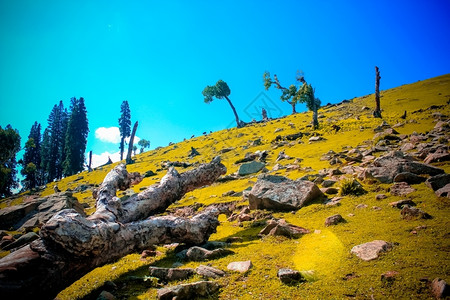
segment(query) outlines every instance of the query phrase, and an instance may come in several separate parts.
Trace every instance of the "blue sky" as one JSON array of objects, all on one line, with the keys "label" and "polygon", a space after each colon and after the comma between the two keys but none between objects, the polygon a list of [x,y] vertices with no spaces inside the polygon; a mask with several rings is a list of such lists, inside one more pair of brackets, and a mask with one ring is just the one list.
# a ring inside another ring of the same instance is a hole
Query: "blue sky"
[{"label": "blue sky", "polygon": [[[51,108],[61,100],[69,107],[71,97],[85,97],[90,129],[87,151],[93,150],[98,160],[106,159],[105,153],[117,152],[119,143],[112,143],[114,130],[104,130],[96,137],[97,128],[117,127],[121,101],[129,100],[132,122],[139,120],[137,136],[151,141],[151,148],[182,140],[206,131],[214,131],[233,126],[234,116],[225,100],[217,100],[205,105],[201,92],[204,87],[221,79],[227,82],[231,90],[230,98],[243,121],[250,121],[264,91],[262,76],[265,70],[277,75],[286,86],[294,83],[297,70],[302,70],[307,81],[313,85],[322,103],[332,103],[371,93],[374,89],[374,65],[380,66],[382,90],[450,72],[450,1],[276,1],[79,1],[43,1],[1,0],[0,5],[0,126],[10,124],[19,130],[24,145],[34,120],[46,127]],[[286,103],[280,102],[278,89],[266,92],[272,117],[289,114],[292,108]],[[304,106],[299,106],[298,111],[305,110]]]}]

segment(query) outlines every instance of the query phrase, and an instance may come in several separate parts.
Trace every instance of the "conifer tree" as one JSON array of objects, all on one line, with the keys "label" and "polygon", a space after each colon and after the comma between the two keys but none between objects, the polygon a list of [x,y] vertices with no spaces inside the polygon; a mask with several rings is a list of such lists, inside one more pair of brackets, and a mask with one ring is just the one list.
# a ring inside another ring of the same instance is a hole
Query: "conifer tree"
[{"label": "conifer tree", "polygon": [[66,177],[77,173],[84,169],[85,155],[88,134],[89,130],[88,126],[87,111],[82,97],[77,100],[74,96],[71,101],[70,115],[65,136],[65,158],[63,164],[63,172]]},{"label": "conifer tree", "polygon": [[120,146],[120,160],[123,160],[124,147],[125,143],[125,138],[130,137],[131,131],[131,114],[128,102],[126,100],[122,102],[121,107],[121,116],[118,121],[119,121],[119,127],[121,139]]},{"label": "conifer tree", "polygon": [[16,168],[17,164],[16,159],[16,154],[20,149],[20,136],[17,130],[12,128],[10,125],[7,125],[4,130],[0,125],[0,197],[6,197],[12,195],[12,189],[19,187],[16,178],[17,171]]},{"label": "conifer tree", "polygon": [[40,179],[41,183],[39,184],[44,184],[51,181],[49,177],[49,175],[48,171],[50,167],[50,131],[47,127],[44,131],[42,139],[40,154],[41,154],[40,175]]},{"label": "conifer tree", "polygon": [[40,171],[41,165],[41,126],[39,123],[35,122],[32,127],[28,136],[28,140],[25,145],[25,152],[22,160],[19,161],[22,166],[21,174],[26,177],[22,180],[22,184],[25,190],[31,189],[41,184],[41,169]]},{"label": "conifer tree", "polygon": [[63,172],[62,162],[64,161],[65,157],[65,136],[67,129],[68,118],[67,117],[68,114],[66,109],[65,109],[62,101],[60,101],[58,105],[54,105],[48,119],[48,127],[50,136],[49,141],[48,163],[46,172],[47,174],[47,181],[49,182],[53,180],[62,178]]}]

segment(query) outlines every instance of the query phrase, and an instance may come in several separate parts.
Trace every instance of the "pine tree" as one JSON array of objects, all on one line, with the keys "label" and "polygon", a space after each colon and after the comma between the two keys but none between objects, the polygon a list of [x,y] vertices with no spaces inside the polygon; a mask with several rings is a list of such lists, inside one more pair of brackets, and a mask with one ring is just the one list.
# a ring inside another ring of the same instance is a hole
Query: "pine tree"
[{"label": "pine tree", "polygon": [[119,121],[119,127],[121,139],[120,146],[120,159],[123,160],[124,147],[125,143],[125,138],[130,137],[131,131],[131,114],[128,102],[126,100],[122,102],[121,107],[121,116],[118,121]]},{"label": "pine tree", "polygon": [[0,125],[0,197],[6,197],[12,195],[12,189],[17,188],[18,184],[16,180],[16,176],[17,172],[16,168],[17,164],[16,159],[16,154],[20,149],[20,136],[17,130],[12,128],[9,124],[4,130]]},{"label": "pine tree", "polygon": [[68,118],[67,117],[68,114],[66,109],[65,109],[62,101],[60,101],[59,105],[55,105],[52,110],[48,119],[48,125],[49,133],[50,137],[48,147],[49,147],[48,158],[48,163],[46,172],[47,174],[47,183],[53,180],[62,178],[63,173],[62,170],[62,163],[65,158],[65,136],[67,129]]},{"label": "pine tree", "polygon": [[85,155],[88,134],[89,130],[88,125],[87,113],[83,98],[76,99],[75,97],[71,99],[71,111],[67,127],[65,138],[65,159],[63,163],[63,172],[66,177],[77,173],[84,169]]},{"label": "pine tree", "polygon": [[40,175],[40,179],[41,183],[39,184],[44,184],[51,181],[49,175],[48,171],[50,167],[50,131],[47,127],[44,131],[41,145],[41,149],[40,154],[41,154]]},{"label": "pine tree", "polygon": [[40,176],[41,160],[41,133],[40,135],[41,126],[39,123],[35,122],[30,131],[28,138],[28,140],[25,145],[25,152],[23,158],[20,162],[22,166],[21,174],[25,176],[24,180],[22,180],[22,184],[24,189],[28,190],[33,188],[41,184]]}]

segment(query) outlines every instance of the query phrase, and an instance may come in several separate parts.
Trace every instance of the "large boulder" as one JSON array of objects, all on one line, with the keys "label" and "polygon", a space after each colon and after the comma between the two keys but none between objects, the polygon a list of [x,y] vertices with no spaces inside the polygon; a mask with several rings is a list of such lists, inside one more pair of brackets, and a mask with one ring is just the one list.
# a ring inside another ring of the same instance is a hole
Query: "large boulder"
[{"label": "large boulder", "polygon": [[46,197],[36,199],[20,205],[10,207],[0,210],[0,229],[10,229],[11,227],[16,230],[28,228],[32,228],[45,223],[56,213],[64,209],[74,209],[79,213],[85,217],[84,207],[78,202],[77,198],[73,197],[71,192],[59,192]]},{"label": "large boulder", "polygon": [[252,189],[248,194],[249,203],[250,209],[264,209],[288,211],[297,210],[309,203],[315,200],[324,198],[324,194],[320,190],[317,185],[312,182],[298,179],[294,181],[285,177],[272,175],[261,175]]},{"label": "large boulder", "polygon": [[373,177],[383,183],[392,183],[395,177],[400,173],[407,172],[412,173],[418,175],[427,174],[433,176],[444,173],[444,170],[427,164],[418,162],[413,160],[409,157],[405,156],[402,151],[395,151],[383,156],[375,159],[371,166],[367,170]]},{"label": "large boulder", "polygon": [[435,176],[434,176],[427,179],[425,183],[426,185],[435,191],[436,191],[442,188],[448,184],[450,183],[450,174],[440,174]]}]

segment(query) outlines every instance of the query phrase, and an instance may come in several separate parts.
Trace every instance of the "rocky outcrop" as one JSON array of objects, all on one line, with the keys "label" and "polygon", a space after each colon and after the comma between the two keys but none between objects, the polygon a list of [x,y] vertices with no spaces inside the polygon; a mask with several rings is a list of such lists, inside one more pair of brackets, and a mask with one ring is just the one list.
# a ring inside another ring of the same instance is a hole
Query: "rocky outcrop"
[{"label": "rocky outcrop", "polygon": [[375,259],[379,257],[379,253],[388,251],[393,247],[388,243],[384,241],[380,240],[374,240],[374,241],[362,244],[355,246],[351,249],[351,253],[355,254],[357,256],[361,259],[365,261],[369,261]]},{"label": "rocky outcrop", "polygon": [[324,197],[323,193],[320,190],[313,182],[301,180],[296,180],[294,181],[285,177],[272,175],[261,175],[252,189],[248,194],[250,209],[263,209],[289,211],[290,210],[296,210],[313,201]]},{"label": "rocky outcrop", "polygon": [[406,204],[407,205],[403,205],[401,212],[401,214],[402,218],[407,220],[420,219],[430,219],[433,217],[432,216],[420,209]]},{"label": "rocky outcrop", "polygon": [[209,266],[201,265],[195,269],[195,271],[196,273],[201,276],[205,278],[214,278],[214,279],[222,277],[226,275],[227,274],[223,271]]},{"label": "rocky outcrop", "polygon": [[161,268],[152,266],[150,267],[149,268],[149,275],[157,278],[164,282],[167,282],[175,280],[183,280],[188,278],[194,274],[194,269],[190,268]]},{"label": "rocky outcrop", "polygon": [[243,164],[239,167],[238,174],[239,176],[243,176],[256,173],[263,169],[265,166],[266,165],[262,162],[253,161],[248,163]]},{"label": "rocky outcrop", "polygon": [[277,275],[281,282],[285,284],[294,284],[302,280],[302,277],[300,271],[284,268],[278,270]]},{"label": "rocky outcrop", "polygon": [[259,234],[261,236],[269,235],[274,236],[284,236],[290,238],[297,238],[304,234],[310,233],[308,232],[310,231],[304,228],[287,223],[284,219],[280,219],[282,220],[270,220],[267,225],[267,226],[262,229]]},{"label": "rocky outcrop", "polygon": [[366,169],[373,177],[383,183],[392,183],[394,179],[399,173],[406,172],[412,173],[418,175],[426,174],[432,176],[444,173],[444,170],[433,166],[415,161],[411,158],[405,155],[400,151],[395,151],[383,156],[378,158],[374,160],[373,164]]},{"label": "rocky outcrop", "polygon": [[74,209],[83,216],[85,216],[84,209],[75,197],[73,197],[71,192],[63,192],[59,193],[56,193],[46,197],[35,199],[30,202],[15,206],[13,206],[0,210],[0,229],[8,229],[12,228],[17,230],[36,227],[45,223],[54,215],[58,212],[64,209]]}]

